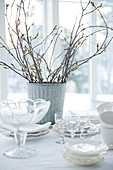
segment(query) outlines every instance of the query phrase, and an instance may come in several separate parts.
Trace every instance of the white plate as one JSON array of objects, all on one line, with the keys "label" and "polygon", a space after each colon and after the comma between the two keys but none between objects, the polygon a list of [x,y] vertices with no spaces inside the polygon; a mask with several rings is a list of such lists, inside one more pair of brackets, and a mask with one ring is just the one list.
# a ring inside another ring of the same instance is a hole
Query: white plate
[{"label": "white plate", "polygon": [[105,144],[100,141],[96,141],[91,139],[87,140],[89,139],[79,140],[81,139],[73,141],[70,141],[64,145],[63,151],[63,155],[65,159],[74,163],[81,166],[88,166],[94,164],[95,164],[102,161],[103,160],[104,160],[106,152],[108,148]]},{"label": "white plate", "polygon": [[73,140],[70,141],[64,145],[64,148],[71,154],[79,155],[80,156],[84,156],[82,155],[87,156],[95,156],[99,154],[107,151],[108,149],[107,145],[100,141],[98,141],[90,139],[85,139],[83,140],[79,139],[77,140],[77,139],[73,141]]},{"label": "white plate", "polygon": [[75,158],[77,157],[71,158],[73,157],[69,156],[66,152],[63,152],[63,157],[67,160],[77,165],[82,166],[87,166],[95,164],[100,162],[104,160],[105,156],[106,155],[104,155],[100,157],[96,157],[92,159],[90,158],[83,159],[82,157]]},{"label": "white plate", "polygon": [[[97,132],[98,134],[100,130],[98,125],[90,124],[90,128],[88,130],[84,130],[84,135],[88,136],[97,134]],[[69,131],[65,131],[64,133],[66,137],[71,137],[71,133]],[[79,137],[81,132],[80,131],[76,131],[78,132],[75,132],[75,137]],[[54,130],[58,131],[57,127],[56,126],[55,124],[54,126]]]},{"label": "white plate", "polygon": [[[100,120],[97,110],[86,110],[82,111],[78,111],[79,115],[82,116],[84,115],[84,117],[87,117],[91,123],[96,124],[100,124]],[[71,112],[72,114],[74,113],[72,112]],[[77,111],[76,110],[76,112],[77,112]]]},{"label": "white plate", "polygon": [[[45,135],[49,133],[49,129],[47,130],[42,131],[38,132],[33,133],[35,134],[31,133],[28,133],[27,135],[27,139],[34,140],[32,139],[36,139]],[[14,137],[14,136],[13,132],[2,132],[2,134],[8,137]]]},{"label": "white plate", "polygon": [[[45,135],[49,133],[49,127],[51,123],[49,122],[46,123],[42,125],[36,124],[35,124],[25,127],[24,126],[24,130],[28,132],[27,137],[27,139],[35,139]],[[15,129],[10,126],[4,126],[2,123],[0,126],[0,132],[4,135],[10,137],[14,137],[14,133]]]}]

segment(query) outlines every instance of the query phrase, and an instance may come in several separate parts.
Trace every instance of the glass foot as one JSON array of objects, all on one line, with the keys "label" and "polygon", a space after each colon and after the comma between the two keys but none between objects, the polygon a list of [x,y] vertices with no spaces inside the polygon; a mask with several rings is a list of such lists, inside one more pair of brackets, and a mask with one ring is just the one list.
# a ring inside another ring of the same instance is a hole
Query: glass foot
[{"label": "glass foot", "polygon": [[36,153],[34,149],[25,147],[26,148],[23,148],[19,147],[21,148],[16,148],[9,150],[6,151],[3,155],[9,158],[18,159],[26,159],[31,157],[35,155],[36,155]]}]

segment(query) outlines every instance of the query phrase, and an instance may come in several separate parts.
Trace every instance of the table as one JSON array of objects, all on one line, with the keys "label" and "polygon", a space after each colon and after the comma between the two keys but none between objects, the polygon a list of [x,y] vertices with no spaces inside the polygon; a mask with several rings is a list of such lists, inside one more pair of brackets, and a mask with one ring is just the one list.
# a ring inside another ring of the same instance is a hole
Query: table
[{"label": "table", "polygon": [[[27,140],[26,146],[30,146],[35,148],[37,152],[37,155],[31,158],[22,160],[13,159],[5,158],[7,157],[3,156],[3,152],[7,149],[13,147],[15,147],[15,142],[13,138],[7,137],[1,134],[0,135],[0,170],[44,170],[104,170],[108,169],[109,170],[113,170],[113,151],[111,150],[108,151],[106,155],[106,157],[104,161],[96,165],[91,166],[87,167],[82,167],[75,165],[72,163],[65,160],[62,155],[62,149],[63,145],[57,144],[54,142],[59,139],[57,138],[59,137],[57,133],[51,129],[49,134],[34,140]],[[100,138],[101,140],[101,134],[99,134],[92,137],[93,138]]]}]

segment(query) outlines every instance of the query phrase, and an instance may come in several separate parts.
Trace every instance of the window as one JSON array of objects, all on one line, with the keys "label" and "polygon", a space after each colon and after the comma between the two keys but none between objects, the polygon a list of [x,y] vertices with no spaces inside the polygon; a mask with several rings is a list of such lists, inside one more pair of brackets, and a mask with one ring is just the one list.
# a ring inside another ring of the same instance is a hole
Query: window
[{"label": "window", "polygon": [[[59,25],[62,26],[63,26],[65,37],[67,37],[67,40],[69,40],[73,26],[75,23],[75,21],[77,25],[81,14],[81,8],[80,4],[78,0],[72,1],[64,1],[60,0],[59,3]],[[67,92],[71,92],[82,93],[88,94],[89,84],[89,77],[89,64],[85,64],[87,65],[84,65],[75,71],[76,72],[71,73],[68,79],[67,88]],[[89,50],[89,45],[87,41],[86,45],[85,43],[76,54],[75,57],[78,58],[78,57],[82,59],[87,56],[89,56],[90,51]],[[90,22],[90,18],[88,17],[86,17],[83,22],[84,22],[84,25],[88,24]],[[65,45],[64,43],[63,43],[61,43],[64,49]],[[84,3],[86,2],[84,1],[83,1]],[[87,19],[87,23],[86,21]],[[87,49],[86,47],[87,45]]]},{"label": "window", "polygon": [[[113,47],[112,49],[113,43],[111,43],[106,52],[101,55],[102,56],[97,57],[97,92],[98,96],[103,94],[106,95],[112,95],[113,93],[113,69],[112,65],[113,61]],[[113,26],[112,23],[113,23],[112,21],[113,15],[112,17],[113,11],[113,2],[111,1],[106,1],[105,3],[104,1],[105,8],[103,10],[104,16],[107,21],[109,24],[109,25]],[[96,21],[99,22],[98,20]],[[96,17],[98,18],[98,16]],[[112,38],[112,35],[111,36]]]},{"label": "window", "polygon": [[[41,0],[34,0],[30,1],[30,7],[29,12],[30,10],[30,16],[29,25],[34,24],[34,26],[30,33],[34,37],[36,36],[35,33],[38,29],[38,32],[40,32],[39,37],[40,41],[42,39],[43,27],[43,4]],[[15,93],[15,94],[18,93],[22,93],[26,94],[27,92],[26,80],[21,77],[13,72],[14,71],[8,70],[8,94],[11,95]],[[15,3],[15,8],[12,8],[16,10],[14,11],[12,11],[12,16],[11,13],[10,14],[11,10],[12,9],[7,10],[9,11],[8,16],[11,16],[11,21],[9,22],[12,22],[12,26],[14,24],[15,16],[17,7],[17,3]],[[8,30],[6,29],[6,32],[7,42],[10,46],[10,41],[8,40],[10,40],[8,32]],[[9,57],[8,60],[9,63],[13,63],[13,58]],[[11,5],[14,1],[14,0],[10,0],[10,3]],[[6,4],[8,4],[9,2],[9,0],[6,0]],[[26,7],[28,7],[28,2],[26,5]],[[22,29],[25,27],[23,26],[21,29]],[[15,1],[15,2],[19,2],[17,1]],[[10,7],[11,6],[7,7],[10,8]],[[6,28],[7,28],[7,26],[6,24]],[[13,28],[15,27],[14,25]],[[29,1],[25,1],[27,2]],[[36,17],[37,16],[39,17]]]},{"label": "window", "polygon": [[[68,83],[68,87],[67,92],[72,92],[90,94],[91,98],[95,98],[102,100],[109,100],[106,97],[113,94],[113,78],[112,74],[113,70],[112,66],[113,60],[112,54],[113,54],[112,48],[112,44],[111,44],[106,52],[100,56],[98,56],[93,60],[89,62],[89,64],[84,65],[70,75]],[[78,13],[79,7],[79,0],[33,0],[31,1],[32,5],[32,13],[31,17],[37,24],[38,22],[38,28],[41,33],[40,38],[45,37],[51,30],[56,24],[59,25],[63,26],[65,35],[68,37],[75,21],[77,19],[79,12]],[[8,75],[5,80],[1,82],[0,86],[3,87],[4,85],[2,84],[8,84],[8,94],[9,98],[10,98],[12,94],[19,92],[25,93],[27,89],[26,86],[26,81],[11,71],[8,71]],[[101,0],[101,2],[97,2],[97,1],[94,3],[103,3],[105,7],[101,9],[104,11],[104,16],[111,26],[112,24],[113,3],[112,0]],[[77,55],[80,57],[81,56],[85,56],[89,55],[91,47],[87,49],[85,45],[81,51],[81,48]],[[99,23],[98,16],[95,15],[92,19],[95,24]],[[0,8],[3,8],[4,4],[2,0],[0,2]],[[7,4],[13,0],[5,0]],[[87,22],[91,22],[90,21],[91,18],[86,18]],[[0,19],[2,18],[3,12],[1,12],[0,15]],[[4,75],[4,71],[1,71],[2,78]],[[62,43],[61,44],[64,48],[65,44],[66,43]],[[100,40],[101,41],[102,34],[101,33]],[[86,1],[88,0],[84,0],[84,4]],[[5,91],[6,87],[5,85],[5,88],[3,91]],[[3,27],[1,32],[3,32]],[[2,93],[1,91],[0,96]],[[89,46],[88,43],[87,46]]]}]

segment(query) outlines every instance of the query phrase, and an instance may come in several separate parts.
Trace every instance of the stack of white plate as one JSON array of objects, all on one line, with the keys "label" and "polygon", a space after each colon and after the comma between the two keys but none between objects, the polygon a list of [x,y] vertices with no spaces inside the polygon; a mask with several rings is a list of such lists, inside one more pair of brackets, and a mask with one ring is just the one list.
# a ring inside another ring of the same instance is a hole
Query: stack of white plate
[{"label": "stack of white plate", "polygon": [[[49,128],[51,124],[51,122],[47,122],[47,123],[41,125],[39,124],[35,124],[27,126],[24,127],[24,129],[27,133],[27,139],[35,139],[45,135],[49,133]],[[14,137],[14,133],[16,129],[11,126],[7,125],[9,126],[2,124],[0,124],[0,132],[4,135],[10,137]]]},{"label": "stack of white plate", "polygon": [[100,141],[93,140],[87,139],[82,139],[84,140],[77,139],[79,140],[71,141],[70,141],[64,145],[63,151],[63,155],[65,159],[74,163],[81,166],[88,166],[94,164],[95,164],[102,161],[103,160],[104,160],[106,152],[108,149],[109,148],[105,144]]}]

